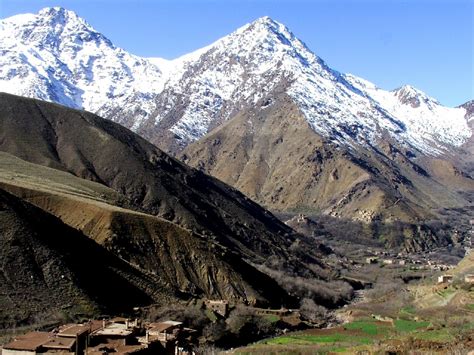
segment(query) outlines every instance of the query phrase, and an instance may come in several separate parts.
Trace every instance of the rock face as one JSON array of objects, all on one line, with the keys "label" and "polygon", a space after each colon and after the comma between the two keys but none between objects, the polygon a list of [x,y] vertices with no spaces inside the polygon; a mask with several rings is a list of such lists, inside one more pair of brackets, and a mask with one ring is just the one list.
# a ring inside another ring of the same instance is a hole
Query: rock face
[{"label": "rock face", "polygon": [[[256,270],[252,265],[261,264],[271,257],[283,260],[300,272],[307,272],[305,265],[313,263],[325,268],[318,251],[292,252],[289,247],[300,236],[269,213],[236,190],[217,180],[187,166],[170,157],[126,128],[92,114],[36,100],[0,94],[0,139],[2,187],[58,217],[65,223],[79,230],[114,255],[160,286],[160,292],[170,299],[197,297],[215,297],[279,305],[291,299],[271,278]],[[147,289],[144,296],[152,297],[153,293]]]},{"label": "rock face", "polygon": [[[408,150],[387,135],[372,148],[344,149],[313,131],[298,108],[286,94],[281,94],[272,106],[243,111],[199,141],[189,145],[180,156],[182,160],[236,187],[252,198],[266,206],[281,211],[301,211],[347,217],[366,222],[377,220],[388,222],[396,220],[411,222],[434,218],[438,208],[462,208],[470,204],[457,190],[466,191],[474,188],[473,180],[467,175],[462,175],[447,159],[416,159],[414,151]],[[448,180],[457,181],[456,185],[451,185]]]}]

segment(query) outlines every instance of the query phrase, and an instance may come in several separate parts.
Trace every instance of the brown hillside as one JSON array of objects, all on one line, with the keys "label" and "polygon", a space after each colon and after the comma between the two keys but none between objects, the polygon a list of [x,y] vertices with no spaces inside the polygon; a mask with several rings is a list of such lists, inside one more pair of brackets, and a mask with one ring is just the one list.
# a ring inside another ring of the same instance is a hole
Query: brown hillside
[{"label": "brown hillside", "polygon": [[173,159],[137,135],[119,125],[86,112],[69,109],[58,105],[4,94],[0,94],[0,150],[30,162],[67,171],[79,177],[98,182],[126,197],[132,208],[165,218],[200,234],[212,236],[220,243],[232,250],[241,252],[256,261],[263,261],[269,255],[278,254],[286,257],[286,247],[292,243],[294,232],[269,213],[237,191],[222,183]]},{"label": "brown hillside", "polygon": [[78,178],[68,173],[29,163],[5,153],[0,153],[0,187],[60,218],[64,223],[80,231],[121,259],[129,263],[146,275],[151,276],[160,287],[162,293],[168,296],[161,299],[153,298],[154,302],[161,303],[168,299],[184,299],[194,297],[219,298],[279,305],[287,299],[285,293],[275,282],[252,267],[226,248],[214,242],[161,218],[115,206],[111,203],[119,198],[114,191],[100,184]]},{"label": "brown hillside", "polygon": [[[12,193],[59,217],[65,223],[77,229],[135,268],[143,275],[152,278],[168,298],[209,297],[258,302],[279,306],[292,299],[270,277],[263,274],[255,267],[270,260],[292,274],[308,277],[322,277],[332,274],[322,259],[325,251],[321,251],[265,210],[233,188],[177,161],[123,127],[86,112],[68,109],[54,104],[2,94],[0,100],[0,167],[2,185]],[[307,247],[289,248],[296,243]]]},{"label": "brown hillside", "polygon": [[[186,163],[199,168],[234,186],[269,208],[281,211],[298,211],[319,212],[369,221],[379,216],[386,220],[398,219],[408,221],[432,216],[431,210],[442,206],[449,208],[463,206],[467,203],[462,197],[430,177],[422,167],[408,158],[408,154],[389,141],[381,142],[381,149],[352,151],[336,147],[313,132],[289,98],[275,100],[275,104],[263,109],[259,108],[241,113],[225,124],[215,130],[203,139],[187,147],[180,156]],[[469,188],[474,187],[473,181],[463,177],[463,183]]]},{"label": "brown hillside", "polygon": [[0,324],[4,325],[31,322],[39,313],[56,312],[91,314],[99,311],[114,312],[130,311],[132,307],[156,301],[165,302],[171,298],[162,292],[159,278],[146,275],[120,259],[79,232],[64,224],[60,220],[0,189],[0,262],[1,267],[0,278],[1,289],[0,296]]}]

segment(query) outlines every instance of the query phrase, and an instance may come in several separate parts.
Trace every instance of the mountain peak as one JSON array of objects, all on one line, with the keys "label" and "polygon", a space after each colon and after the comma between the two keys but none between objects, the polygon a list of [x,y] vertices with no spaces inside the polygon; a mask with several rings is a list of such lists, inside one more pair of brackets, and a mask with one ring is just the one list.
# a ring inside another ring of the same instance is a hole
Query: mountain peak
[{"label": "mountain peak", "polygon": [[37,14],[39,18],[46,19],[47,23],[60,24],[65,24],[69,22],[79,23],[91,29],[93,28],[83,19],[74,12],[75,11],[68,10],[62,7],[47,7],[40,10]]},{"label": "mountain peak", "polygon": [[267,60],[276,62],[291,58],[297,58],[306,66],[310,63],[321,61],[313,52],[284,25],[267,16],[263,16],[241,27],[231,34],[217,41],[215,44],[223,44],[227,48],[234,47],[238,52],[242,51],[259,55],[263,53],[268,56]]},{"label": "mountain peak", "polygon": [[263,16],[253,21],[251,24],[260,24],[268,26],[282,25],[268,16]]},{"label": "mountain peak", "polygon": [[48,7],[41,9],[38,13],[38,15],[43,16],[56,16],[61,15],[72,14],[77,15],[72,11],[71,11],[59,6],[55,6],[57,7]]},{"label": "mountain peak", "polygon": [[1,36],[4,41],[13,45],[19,40],[30,47],[35,43],[42,47],[53,47],[58,46],[62,39],[73,42],[78,37],[86,33],[98,35],[98,32],[93,29],[92,26],[74,12],[61,7],[47,7],[42,9],[37,14],[28,14],[12,16],[1,21],[3,30]]},{"label": "mountain peak", "polygon": [[293,33],[284,25],[274,20],[268,16],[264,16],[259,18],[247,25],[242,28],[245,30],[254,32],[255,31],[259,32],[263,30],[269,33],[278,35],[282,36],[288,40],[297,40]]},{"label": "mountain peak", "polygon": [[398,92],[402,92],[409,93],[416,95],[426,95],[425,93],[409,84],[406,84],[402,86],[394,90],[394,91]]},{"label": "mountain peak", "polygon": [[409,105],[414,108],[418,108],[423,101],[427,106],[434,104],[440,104],[436,100],[430,97],[422,91],[410,85],[404,85],[392,91],[402,104]]},{"label": "mountain peak", "polygon": [[48,7],[41,9],[37,14],[32,14],[27,17],[27,21],[13,17],[6,20],[10,22],[10,33],[16,38],[21,38],[24,44],[30,47],[47,48],[54,53],[58,53],[66,46],[70,46],[80,48],[84,42],[93,42],[98,46],[101,42],[108,46],[113,46],[110,40],[98,32],[85,20],[73,11],[60,7]]}]

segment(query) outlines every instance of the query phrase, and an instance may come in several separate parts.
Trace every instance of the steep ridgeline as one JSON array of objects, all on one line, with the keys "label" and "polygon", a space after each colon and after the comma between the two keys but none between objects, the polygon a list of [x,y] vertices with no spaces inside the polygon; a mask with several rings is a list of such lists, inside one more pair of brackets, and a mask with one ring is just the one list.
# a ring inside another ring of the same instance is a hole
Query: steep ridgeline
[{"label": "steep ridgeline", "polygon": [[[288,297],[270,278],[257,271],[252,264],[262,264],[271,258],[280,260],[297,273],[315,276],[305,265],[312,264],[329,271],[322,258],[323,254],[313,246],[296,251],[289,247],[301,237],[271,214],[236,190],[221,182],[179,162],[124,127],[89,113],[66,108],[60,105],[0,93],[0,152],[9,153],[1,158],[4,188],[55,215],[93,239],[121,258],[159,277],[169,293],[180,292],[188,297],[219,297],[280,304]],[[15,163],[7,156],[14,156],[19,162]],[[17,182],[29,175],[23,184]]]},{"label": "steep ridgeline", "polygon": [[[459,152],[456,156],[461,166],[463,166],[468,174],[470,174],[470,176],[474,176],[474,136],[471,136],[467,142],[463,144]],[[471,130],[474,130],[474,100],[471,100],[460,106],[462,108],[466,110],[465,119],[466,119]]]}]

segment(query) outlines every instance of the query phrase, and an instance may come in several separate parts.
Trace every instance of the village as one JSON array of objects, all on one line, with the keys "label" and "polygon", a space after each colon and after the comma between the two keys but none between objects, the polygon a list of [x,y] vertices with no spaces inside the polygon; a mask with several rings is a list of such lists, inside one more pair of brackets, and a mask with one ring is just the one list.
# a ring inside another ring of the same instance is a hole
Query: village
[{"label": "village", "polygon": [[183,323],[174,321],[165,321],[157,323],[145,323],[138,319],[132,319],[118,317],[107,320],[93,320],[80,324],[69,324],[63,325],[49,332],[41,331],[35,331],[17,337],[11,342],[3,346],[2,355],[44,354],[79,354],[98,355],[111,353],[118,354],[174,354],[178,355],[192,354],[195,330],[184,327]]},{"label": "village", "polygon": [[[186,327],[182,322],[171,320],[156,322],[148,322],[138,318],[115,317],[110,319],[92,320],[81,323],[72,323],[59,326],[50,331],[34,331],[21,335],[15,336],[12,341],[0,348],[0,354],[5,355],[59,354],[82,355],[100,355],[112,353],[125,355],[130,354],[144,355],[153,354],[176,355],[189,355],[196,354],[195,350],[199,345],[198,330]],[[288,325],[301,323],[300,315],[298,310],[280,309],[271,309],[252,307],[246,307],[258,316],[272,316],[285,321]],[[226,318],[232,307],[227,300],[205,300],[203,304],[206,310],[214,317]]]},{"label": "village", "polygon": [[[383,266],[401,267],[412,270],[425,271],[447,271],[454,267],[464,255],[468,255],[473,248],[474,220],[469,220],[470,230],[466,233],[456,229],[451,232],[451,239],[455,245],[451,244],[442,247],[426,248],[419,251],[406,251],[402,249],[397,250],[388,248],[381,246],[370,246],[361,244],[354,248],[353,241],[335,238],[327,235],[321,236],[318,235],[320,229],[324,230],[325,226],[315,222],[316,219],[300,213],[286,223],[299,232],[314,239],[332,249],[335,253],[327,257],[332,260],[333,264],[343,265],[348,263],[359,269],[368,264]],[[451,255],[451,250],[456,250],[455,256]]]},{"label": "village", "polygon": [[[443,257],[446,253],[445,247],[417,252],[409,252],[402,251],[398,252],[376,248],[368,248],[355,257],[345,257],[345,259],[357,268],[363,266],[363,264],[369,264],[385,266],[391,265],[405,267],[411,270],[440,272],[438,271],[448,271],[456,266],[457,262],[446,262]],[[472,236],[474,232],[472,228],[462,244],[463,255],[469,255],[472,251]],[[450,249],[451,245],[448,245],[447,249]],[[471,226],[473,225],[474,221],[471,221]],[[459,232],[455,231],[455,235]]]},{"label": "village", "polygon": [[372,252],[369,248],[369,256],[366,257],[365,262],[369,264],[396,265],[407,266],[412,270],[421,270],[444,271],[451,269],[455,266],[435,260],[424,254],[415,254],[413,253],[409,255],[404,253],[395,253],[373,250]]},{"label": "village", "polygon": [[[49,354],[101,355],[110,353],[119,354],[136,354],[140,355],[153,354],[186,355],[195,354],[200,342],[200,330],[186,327],[184,323],[176,320],[167,320],[155,322],[145,321],[138,316],[133,318],[115,317],[105,317],[84,322],[60,325],[49,331],[34,331],[13,337],[12,341],[0,348],[0,353],[4,355]],[[449,272],[455,266],[439,260],[434,252],[411,253],[388,251],[370,247],[350,257],[340,256],[333,262],[341,264],[351,264],[357,269],[364,270],[368,267],[411,270],[432,278],[442,288],[453,282],[454,278]],[[303,325],[303,329],[314,326],[305,322],[298,309],[269,309],[246,306],[254,315],[276,319],[290,329],[298,329]],[[202,305],[211,320],[226,319],[235,306],[224,300],[208,300],[202,300]],[[363,288],[355,291],[352,303],[363,301],[364,289],[373,288],[372,282],[343,275],[341,279],[350,283],[359,282]],[[474,284],[474,274],[463,275],[463,281],[468,284]],[[471,238],[468,238],[465,249],[466,255],[472,252]]]},{"label": "village", "polygon": [[[5,355],[63,354],[76,355],[132,354],[143,355],[153,354],[174,355],[194,355],[200,344],[199,330],[186,327],[183,322],[172,320],[153,322],[145,321],[139,318],[115,317],[107,319],[95,319],[80,323],[71,323],[58,326],[49,331],[34,331],[13,337],[12,341],[0,347],[0,354]],[[272,317],[287,325],[288,329],[306,329],[313,326],[303,320],[298,309],[271,309],[246,306],[255,315],[265,317]],[[210,316],[225,319],[235,306],[224,300],[204,300],[202,304]],[[440,274],[437,279],[438,284],[448,284],[453,282],[453,276],[449,274]],[[380,262],[385,266],[384,259],[380,260],[374,257],[368,257],[366,263],[371,264]],[[474,284],[474,274],[466,274],[463,281],[470,284]],[[357,303],[357,292],[353,302]]]}]

